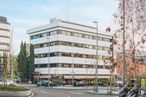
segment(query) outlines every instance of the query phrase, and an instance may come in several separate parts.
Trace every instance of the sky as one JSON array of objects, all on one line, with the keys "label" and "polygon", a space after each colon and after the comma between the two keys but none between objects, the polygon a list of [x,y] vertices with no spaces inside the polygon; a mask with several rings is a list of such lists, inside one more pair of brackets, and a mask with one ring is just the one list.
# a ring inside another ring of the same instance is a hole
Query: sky
[{"label": "sky", "polygon": [[112,16],[116,11],[116,4],[115,0],[1,0],[0,3],[0,16],[4,16],[7,17],[8,21],[11,25],[11,27],[13,30],[13,50],[15,54],[18,54],[21,41],[24,41],[29,42],[29,35],[27,34],[27,30],[31,28],[43,25],[49,24],[51,18],[55,18],[83,24],[91,26],[96,26],[93,23],[95,20],[99,22],[99,29],[103,30],[107,28],[105,27],[111,26],[113,22],[113,18]]}]

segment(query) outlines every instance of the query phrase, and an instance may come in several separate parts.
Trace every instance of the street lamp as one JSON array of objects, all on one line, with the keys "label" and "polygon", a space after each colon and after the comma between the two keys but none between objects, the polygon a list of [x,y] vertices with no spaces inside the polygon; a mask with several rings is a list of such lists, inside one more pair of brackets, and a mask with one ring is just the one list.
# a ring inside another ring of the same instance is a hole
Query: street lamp
[{"label": "street lamp", "polygon": [[96,92],[98,92],[98,22],[96,21],[92,22],[96,24],[96,31],[97,35],[96,48],[96,58],[95,56],[96,60],[96,69],[95,67],[96,71]]},{"label": "street lamp", "polygon": [[73,57],[75,56],[72,56],[72,85],[74,85],[74,58]]},{"label": "street lamp", "polygon": [[47,37],[48,43],[48,84],[50,80],[49,72],[50,73],[49,71],[50,67],[50,46],[49,41],[50,43],[50,39],[51,38]]},{"label": "street lamp", "polygon": [[[87,78],[86,81],[86,86],[88,92],[88,76],[89,78],[88,73],[88,65],[86,63],[88,61],[85,61],[85,62],[86,68],[85,66],[86,70],[86,74]],[[90,84],[90,83],[89,82],[89,84]]]}]

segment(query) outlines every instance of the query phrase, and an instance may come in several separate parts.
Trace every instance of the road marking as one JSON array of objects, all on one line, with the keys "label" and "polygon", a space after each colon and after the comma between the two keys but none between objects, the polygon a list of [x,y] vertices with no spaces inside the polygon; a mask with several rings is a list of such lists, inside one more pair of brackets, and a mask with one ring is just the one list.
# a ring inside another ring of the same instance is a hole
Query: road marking
[{"label": "road marking", "polygon": [[75,94],[79,94],[80,95],[84,93],[74,92],[71,91],[70,93]]},{"label": "road marking", "polygon": [[50,94],[48,92],[44,91],[40,91],[41,93]]}]

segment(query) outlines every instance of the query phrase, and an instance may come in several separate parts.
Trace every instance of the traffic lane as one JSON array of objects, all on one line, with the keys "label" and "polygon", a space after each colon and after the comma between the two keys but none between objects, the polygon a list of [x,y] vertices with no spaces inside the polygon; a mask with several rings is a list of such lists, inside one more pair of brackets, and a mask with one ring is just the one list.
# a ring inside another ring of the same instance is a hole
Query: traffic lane
[{"label": "traffic lane", "polygon": [[60,90],[56,89],[42,88],[31,88],[34,93],[34,97],[116,97],[116,96],[102,95],[93,94],[89,94],[88,95],[87,90]]}]

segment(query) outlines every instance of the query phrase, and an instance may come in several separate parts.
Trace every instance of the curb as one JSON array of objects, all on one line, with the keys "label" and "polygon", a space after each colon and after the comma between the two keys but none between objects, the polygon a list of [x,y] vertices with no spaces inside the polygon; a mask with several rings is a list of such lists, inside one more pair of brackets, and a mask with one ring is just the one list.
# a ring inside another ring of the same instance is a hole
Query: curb
[{"label": "curb", "polygon": [[118,96],[118,94],[110,93],[106,92],[108,93],[104,93],[92,92],[88,91],[89,94],[93,94],[102,95],[109,95]]},{"label": "curb", "polygon": [[30,96],[27,97],[33,97],[34,95],[33,91]]}]

